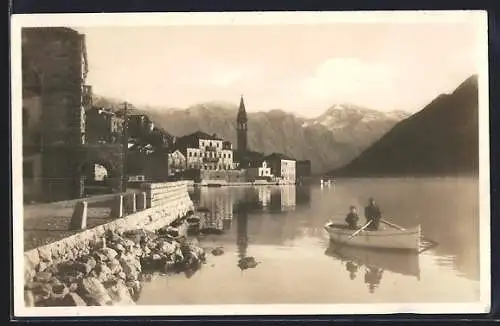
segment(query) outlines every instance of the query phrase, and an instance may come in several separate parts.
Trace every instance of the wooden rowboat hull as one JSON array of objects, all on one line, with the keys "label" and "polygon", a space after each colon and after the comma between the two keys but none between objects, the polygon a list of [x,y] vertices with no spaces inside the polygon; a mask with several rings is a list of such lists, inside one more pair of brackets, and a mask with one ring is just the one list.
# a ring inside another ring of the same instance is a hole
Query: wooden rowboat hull
[{"label": "wooden rowboat hull", "polygon": [[421,231],[420,224],[419,226],[402,231],[391,228],[383,229],[375,231],[365,230],[362,231],[352,238],[349,237],[356,231],[337,224],[327,223],[324,228],[329,234],[331,241],[336,243],[360,247],[387,249],[402,250],[419,251],[420,247]]}]

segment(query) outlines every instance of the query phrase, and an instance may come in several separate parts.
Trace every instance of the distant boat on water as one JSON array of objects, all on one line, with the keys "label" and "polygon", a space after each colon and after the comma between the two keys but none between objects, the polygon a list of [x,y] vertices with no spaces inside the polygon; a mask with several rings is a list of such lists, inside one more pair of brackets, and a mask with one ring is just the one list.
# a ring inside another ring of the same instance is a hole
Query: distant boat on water
[{"label": "distant boat on water", "polygon": [[323,186],[331,187],[330,186],[335,184],[335,178],[331,177],[325,177],[327,178],[323,178],[320,180],[320,184],[323,188]]}]

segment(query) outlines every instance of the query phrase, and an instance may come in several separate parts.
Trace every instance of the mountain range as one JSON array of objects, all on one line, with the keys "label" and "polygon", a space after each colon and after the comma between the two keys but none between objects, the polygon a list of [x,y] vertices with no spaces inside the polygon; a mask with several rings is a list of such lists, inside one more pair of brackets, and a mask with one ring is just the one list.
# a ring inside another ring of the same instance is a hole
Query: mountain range
[{"label": "mountain range", "polygon": [[[303,118],[281,110],[273,110],[265,112],[248,112],[248,141],[250,149],[267,154],[275,152],[282,153],[300,160],[311,159],[312,171],[317,174],[345,165],[388,131],[398,122],[407,118],[410,114],[400,111],[396,111],[385,113],[348,104],[333,105],[321,115],[312,119]],[[139,109],[133,105],[129,106],[131,112],[137,112],[146,114],[164,131],[174,137],[179,137],[199,130],[211,134],[215,133],[219,136],[236,144],[236,122],[237,104],[231,103],[214,101],[197,104],[184,109],[171,108],[146,107]],[[119,109],[123,106],[123,101],[99,96],[94,96],[94,105]]]},{"label": "mountain range", "polygon": [[449,175],[478,174],[478,80],[476,75],[470,77],[462,83],[451,94],[442,94],[417,113],[410,117],[400,122],[346,166],[333,170],[330,174],[341,176],[377,176],[400,175]]}]

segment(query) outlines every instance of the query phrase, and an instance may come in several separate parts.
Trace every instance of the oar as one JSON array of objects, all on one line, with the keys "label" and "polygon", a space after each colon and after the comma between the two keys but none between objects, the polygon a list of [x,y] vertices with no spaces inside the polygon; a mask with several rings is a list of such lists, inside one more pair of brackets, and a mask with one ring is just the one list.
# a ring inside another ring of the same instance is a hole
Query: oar
[{"label": "oar", "polygon": [[394,228],[398,229],[402,231],[404,231],[406,230],[402,227],[390,222],[385,220],[381,218],[380,221]]},{"label": "oar", "polygon": [[361,228],[348,237],[348,241],[349,240],[353,238],[357,235],[362,231],[365,229],[371,224],[372,220],[369,221]]},{"label": "oar", "polygon": [[[372,223],[372,220],[370,220],[361,228],[349,236],[346,241],[348,241],[355,237],[356,236],[365,229]],[[338,252],[339,249],[344,248],[342,247],[346,245],[346,242],[342,243],[341,242],[340,246],[337,246],[334,251],[334,252]]]}]

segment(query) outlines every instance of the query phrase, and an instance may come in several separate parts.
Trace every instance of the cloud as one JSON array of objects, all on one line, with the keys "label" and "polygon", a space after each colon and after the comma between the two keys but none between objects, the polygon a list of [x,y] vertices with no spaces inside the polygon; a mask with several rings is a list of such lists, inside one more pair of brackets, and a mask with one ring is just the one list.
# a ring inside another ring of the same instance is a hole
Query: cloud
[{"label": "cloud", "polygon": [[333,57],[319,64],[312,75],[305,78],[299,82],[299,89],[304,96],[317,103],[340,103],[345,102],[349,103],[364,104],[371,106],[384,106],[385,101],[381,97],[388,92],[394,87],[393,83],[395,72],[395,67],[378,62],[369,62],[354,58]]},{"label": "cloud", "polygon": [[201,86],[205,88],[228,88],[243,83],[254,83],[256,78],[258,78],[260,70],[258,67],[250,66],[241,66],[216,63],[207,61],[200,64],[192,65],[183,72],[175,81],[186,86]]}]

